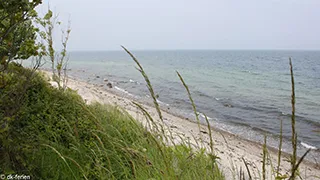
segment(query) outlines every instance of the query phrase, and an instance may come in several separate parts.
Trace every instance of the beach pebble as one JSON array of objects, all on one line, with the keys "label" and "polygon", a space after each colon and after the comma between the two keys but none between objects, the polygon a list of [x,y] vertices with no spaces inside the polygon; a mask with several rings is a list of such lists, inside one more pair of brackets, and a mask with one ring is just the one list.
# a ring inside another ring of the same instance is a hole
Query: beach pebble
[{"label": "beach pebble", "polygon": [[101,77],[97,75],[96,78],[100,78]]},{"label": "beach pebble", "polygon": [[109,80],[105,78],[104,77],[104,82],[107,82]]}]

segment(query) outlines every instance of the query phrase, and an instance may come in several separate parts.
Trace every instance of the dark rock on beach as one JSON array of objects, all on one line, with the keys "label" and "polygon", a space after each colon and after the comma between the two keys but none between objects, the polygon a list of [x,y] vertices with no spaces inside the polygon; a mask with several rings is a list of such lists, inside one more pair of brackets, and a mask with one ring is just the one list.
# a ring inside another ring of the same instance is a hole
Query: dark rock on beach
[{"label": "dark rock on beach", "polygon": [[201,130],[200,132],[204,134],[208,134],[208,132]]}]

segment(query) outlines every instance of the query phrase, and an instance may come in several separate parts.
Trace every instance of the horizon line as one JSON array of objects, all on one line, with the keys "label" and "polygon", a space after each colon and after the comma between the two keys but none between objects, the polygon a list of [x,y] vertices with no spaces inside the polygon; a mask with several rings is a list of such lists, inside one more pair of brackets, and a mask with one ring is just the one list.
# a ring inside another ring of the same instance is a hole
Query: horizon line
[{"label": "horizon line", "polygon": [[[320,51],[320,49],[130,49],[130,51]],[[122,51],[122,49],[117,49],[119,50],[113,49],[107,50],[103,50],[99,49],[101,50],[70,50],[67,52],[99,52]]]}]

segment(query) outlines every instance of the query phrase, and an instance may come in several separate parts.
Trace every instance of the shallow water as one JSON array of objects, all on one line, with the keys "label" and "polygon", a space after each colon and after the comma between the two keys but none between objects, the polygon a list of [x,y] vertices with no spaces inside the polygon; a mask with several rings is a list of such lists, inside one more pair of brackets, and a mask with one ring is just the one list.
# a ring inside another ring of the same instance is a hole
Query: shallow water
[{"label": "shallow water", "polygon": [[[204,113],[209,116],[212,125],[252,140],[262,142],[263,134],[273,137],[269,143],[277,147],[276,137],[279,133],[280,121],[283,120],[283,134],[288,140],[291,135],[291,85],[288,58],[292,57],[294,69],[296,90],[296,115],[299,143],[307,147],[320,148],[320,51],[203,51],[195,50],[193,51],[139,51],[133,52],[142,64],[152,83],[162,105],[181,115],[192,118],[192,109],[186,93],[175,71],[179,71],[188,85],[200,113]],[[149,94],[142,77],[135,68],[135,64],[124,51],[112,51],[108,52],[70,52],[70,75],[74,76],[93,83],[102,84],[105,78],[114,83],[118,90],[125,94],[131,94],[146,100]],[[283,148],[290,150],[290,146],[288,141]]]}]

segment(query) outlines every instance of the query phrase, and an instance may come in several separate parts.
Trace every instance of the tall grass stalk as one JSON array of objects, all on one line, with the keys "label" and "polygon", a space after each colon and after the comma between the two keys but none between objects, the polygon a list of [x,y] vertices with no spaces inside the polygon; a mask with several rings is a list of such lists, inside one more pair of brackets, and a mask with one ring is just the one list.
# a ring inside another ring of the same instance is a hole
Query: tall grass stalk
[{"label": "tall grass stalk", "polygon": [[275,176],[273,177],[277,177],[276,170],[273,165],[273,161],[272,160],[271,155],[268,150],[269,149],[266,149],[267,157],[267,161],[270,165],[271,170],[271,174]]},{"label": "tall grass stalk", "polygon": [[[297,163],[292,171],[294,172],[297,171],[299,166],[306,156],[311,150],[312,149],[308,149],[299,160],[298,163]],[[294,180],[295,176],[295,174],[291,174],[290,178],[288,179],[290,180]]]},{"label": "tall grass stalk", "polygon": [[[153,132],[153,133],[157,133],[155,134],[161,136],[159,137],[165,136],[165,138],[167,141],[168,143],[168,138],[172,144],[172,145],[176,146],[175,141],[174,143],[174,139],[171,129],[167,127],[169,134],[169,138],[166,137],[166,134],[160,133],[157,123],[156,123],[148,112],[139,104],[135,102],[132,103],[137,106],[142,112],[146,118],[148,124],[150,124],[149,121],[151,121],[153,126],[149,128],[151,128],[156,127],[156,131],[152,131],[152,129],[149,130]],[[158,125],[162,128],[160,129],[163,130],[164,130],[163,125],[164,124],[160,124]],[[165,146],[164,142],[162,140],[161,143]],[[163,131],[161,131],[163,132],[165,131]]]},{"label": "tall grass stalk", "polygon": [[58,150],[51,146],[46,144],[42,144],[43,146],[48,147],[54,151],[63,161],[65,163],[72,174],[75,179],[76,177],[72,169],[69,165],[66,160]]},{"label": "tall grass stalk", "polygon": [[281,118],[280,127],[280,134],[279,141],[278,154],[277,167],[276,172],[276,176],[279,177],[280,177],[280,169],[281,161],[282,149],[283,133],[283,121]]},{"label": "tall grass stalk", "polygon": [[[144,70],[142,66],[139,62],[137,58],[128,50],[123,46],[121,46],[131,57],[137,65],[138,67],[137,69],[141,74],[144,78],[151,96],[157,112],[162,124],[160,124],[161,129],[161,133],[159,134],[162,139],[165,139],[166,142],[170,142],[169,141],[175,146],[175,144],[173,136],[171,129],[167,126],[167,129],[170,137],[169,138],[167,137],[164,129],[164,125],[166,125],[164,122],[162,113],[161,112],[160,106],[157,100],[157,97],[153,89],[153,87],[149,78]],[[144,115],[146,113],[148,119],[154,124],[154,121],[144,108],[141,105],[137,107],[139,108],[143,111]],[[156,128],[158,127],[156,124]],[[135,105],[137,105],[136,103]]]},{"label": "tall grass stalk", "polygon": [[247,163],[244,158],[243,156],[242,159],[245,165],[249,178],[249,180],[252,180],[252,176],[251,175],[250,170]]},{"label": "tall grass stalk", "polygon": [[211,129],[210,124],[206,115],[204,115],[205,117],[205,121],[206,119],[207,126],[209,133],[210,147],[211,153],[213,156],[214,152],[213,141],[212,137],[212,133]]},{"label": "tall grass stalk", "polygon": [[80,170],[82,173],[84,179],[87,180],[88,180],[88,179],[85,174],[84,170],[82,168],[79,164],[80,163],[78,163],[73,159],[67,156],[64,157],[69,160],[75,164]]},{"label": "tall grass stalk", "polygon": [[[154,105],[162,124],[160,125],[161,129],[161,138],[166,140],[167,143],[168,141],[168,139],[165,132],[163,125],[165,125],[163,118],[163,116],[161,112],[160,105],[158,104],[157,97],[153,89],[153,87],[150,80],[149,79],[142,66],[133,54],[123,46],[121,46],[131,57],[137,65],[138,66],[137,70],[140,72],[147,84],[148,89],[153,100]],[[152,136],[150,136],[152,139],[156,144],[159,149],[164,161],[168,175],[172,174],[171,173],[167,159],[164,152],[165,151],[156,139]],[[152,118],[142,106],[138,106],[147,116],[150,121],[153,122],[153,120]],[[169,139],[173,145],[175,145],[172,134],[172,133],[169,127],[168,130],[170,134],[170,138]]]},{"label": "tall grass stalk", "polygon": [[200,124],[199,115],[197,111],[196,106],[194,102],[188,87],[182,77],[178,71],[176,71],[177,74],[186,90],[188,94],[189,99],[192,105],[193,110],[196,118],[199,131],[200,139],[201,143],[203,143],[203,139],[202,137]]},{"label": "tall grass stalk", "polygon": [[[122,47],[131,57],[138,66],[137,70],[141,73],[145,80],[149,91],[153,100],[157,112],[162,124],[160,124],[162,134],[165,138],[166,142],[168,142],[168,138],[165,133],[164,126],[168,129],[169,135],[169,139],[172,143],[175,151],[180,153],[184,153],[184,149],[191,146],[189,141],[189,143],[184,139],[176,133],[177,137],[181,139],[180,143],[183,147],[182,150],[180,145],[178,146],[175,144],[171,129],[164,123],[163,118],[160,107],[157,101],[157,97],[154,92],[152,85],[148,77],[143,68],[139,62],[131,52],[122,46]],[[170,169],[170,163],[176,163],[167,160],[171,157],[165,156],[171,151],[166,148],[161,148],[166,144],[160,144],[156,138],[152,134],[150,138],[151,138],[155,143],[160,151],[160,153],[163,157],[169,177],[177,171],[176,169]],[[208,127],[210,139],[210,144],[211,154],[209,154],[211,161],[210,165],[212,172],[216,172],[215,178],[216,177],[221,180],[222,176],[219,170],[217,165],[216,167],[216,159],[217,157],[213,154],[214,150],[213,149],[213,145],[212,134],[209,122],[207,117],[205,116]],[[200,137],[201,145],[203,145],[203,140],[201,132],[200,125],[199,114],[197,113],[195,105],[190,93],[188,87],[179,73],[177,73],[185,88],[186,88],[194,110],[198,124],[199,131]],[[149,113],[140,105],[137,103],[133,103],[142,111],[148,121],[150,120],[154,127],[158,127],[157,123],[153,120]],[[196,153],[199,155],[205,153],[205,148]],[[197,148],[199,148],[198,140],[191,134],[195,140],[195,143],[197,143]],[[190,155],[187,159],[193,159]],[[177,178],[181,176],[175,176]],[[173,157],[174,159],[177,157]]]},{"label": "tall grass stalk", "polygon": [[296,172],[297,169],[295,168],[296,164],[297,154],[297,136],[295,128],[295,88],[294,79],[293,68],[291,58],[289,58],[290,71],[291,79],[291,86],[292,90],[291,101],[292,108],[291,123],[292,135],[291,139],[292,143],[292,151],[291,162],[291,173],[292,179],[295,179],[296,175],[295,176]]},{"label": "tall grass stalk", "polygon": [[[201,132],[200,121],[198,116],[199,116],[198,112],[197,112],[195,103],[194,102],[189,89],[183,78],[177,70],[176,72],[187,92],[188,96],[193,108],[196,118],[198,126],[200,137],[201,144],[204,145],[202,136]],[[218,158],[214,153],[213,143],[212,134],[212,133],[209,121],[206,115],[204,114],[207,125],[207,127],[209,132],[210,148],[210,155],[209,153],[213,166],[216,162],[217,157]],[[216,168],[216,166],[213,167]]]},{"label": "tall grass stalk", "polygon": [[152,126],[150,130],[152,131],[153,127],[156,128],[156,132],[159,132],[159,129],[157,123],[155,122],[154,121],[150,114],[139,104],[135,102],[131,102],[140,109],[146,117],[148,122],[150,121],[152,122]]},{"label": "tall grass stalk", "polygon": [[151,83],[148,77],[143,68],[139,62],[133,54],[123,46],[121,46],[131,57],[137,65],[138,66],[137,70],[141,73],[145,80],[147,84],[147,86],[153,100],[153,102],[155,106],[157,112],[161,121],[163,122],[163,118],[160,108],[159,103],[158,105],[156,94],[155,94]]},{"label": "tall grass stalk", "polygon": [[123,46],[121,46],[130,56],[134,61],[137,65],[138,67],[137,69],[141,74],[144,78],[145,82],[147,83],[147,87],[153,100],[153,103],[160,119],[162,124],[160,125],[161,129],[161,136],[159,136],[167,142],[171,141],[171,143],[175,144],[172,136],[172,132],[171,132],[170,128],[167,128],[169,132],[170,136],[169,140],[168,137],[166,135],[163,125],[165,125],[163,118],[162,112],[161,111],[160,106],[157,100],[157,97],[153,89],[151,82],[148,77],[142,66],[134,55],[128,50]]}]

